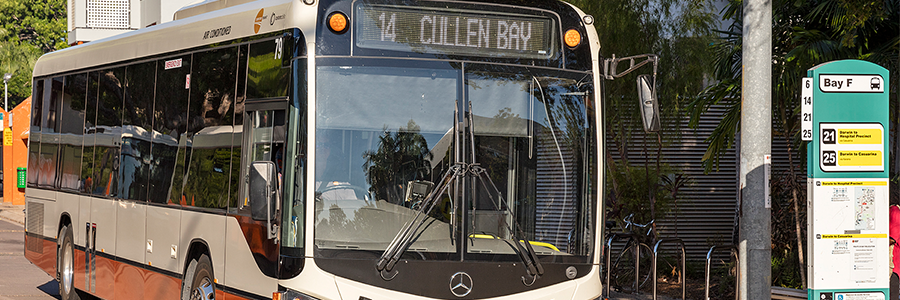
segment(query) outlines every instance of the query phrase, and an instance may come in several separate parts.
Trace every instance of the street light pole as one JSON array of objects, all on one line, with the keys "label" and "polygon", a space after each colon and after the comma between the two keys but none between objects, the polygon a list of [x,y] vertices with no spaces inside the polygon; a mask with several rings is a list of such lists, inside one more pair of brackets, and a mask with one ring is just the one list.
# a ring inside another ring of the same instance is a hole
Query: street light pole
[{"label": "street light pole", "polygon": [[8,114],[8,82],[11,78],[12,74],[10,73],[5,73],[3,77],[4,85],[4,109]]}]

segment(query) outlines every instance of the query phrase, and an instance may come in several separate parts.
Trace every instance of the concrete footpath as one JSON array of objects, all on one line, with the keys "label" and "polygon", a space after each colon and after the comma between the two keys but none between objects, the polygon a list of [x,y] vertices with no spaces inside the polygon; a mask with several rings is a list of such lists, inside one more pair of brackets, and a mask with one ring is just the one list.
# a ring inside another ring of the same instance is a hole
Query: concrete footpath
[{"label": "concrete footpath", "polygon": [[25,205],[14,205],[7,203],[3,203],[0,197],[0,219],[7,220],[25,226]]},{"label": "concrete footpath", "polygon": [[[611,293],[608,299],[611,300],[651,300],[653,299],[652,295],[648,294],[627,294],[612,292]],[[673,298],[661,295],[658,295],[657,300],[676,300]]]},{"label": "concrete footpath", "polygon": [[[25,224],[25,205],[14,205],[2,202],[2,198],[0,198],[0,220],[6,220],[24,226]],[[772,299],[805,299],[805,297],[798,297],[806,294],[805,291],[786,289],[773,287],[773,295]],[[646,294],[627,294],[612,292],[609,296],[609,300],[623,300],[627,299],[648,300],[654,298],[650,295]],[[674,300],[673,298],[661,295],[656,299],[663,300]],[[0,296],[0,300],[4,300],[6,299]]]}]

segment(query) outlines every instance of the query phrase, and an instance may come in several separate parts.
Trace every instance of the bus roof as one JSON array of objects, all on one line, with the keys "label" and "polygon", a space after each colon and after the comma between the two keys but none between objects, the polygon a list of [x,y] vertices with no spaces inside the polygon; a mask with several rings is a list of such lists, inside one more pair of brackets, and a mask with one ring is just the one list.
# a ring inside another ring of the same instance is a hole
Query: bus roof
[{"label": "bus roof", "polygon": [[[275,32],[294,27],[287,23],[294,18],[289,17],[293,0],[258,0],[150,27],[49,53],[41,57],[35,65],[33,76],[39,77],[122,62],[137,58],[154,56],[181,50],[185,50],[205,45],[271,32]],[[287,16],[272,22],[259,22],[256,17],[261,14]],[[215,37],[210,37],[209,32],[215,32]],[[254,25],[259,25],[257,30]]]}]

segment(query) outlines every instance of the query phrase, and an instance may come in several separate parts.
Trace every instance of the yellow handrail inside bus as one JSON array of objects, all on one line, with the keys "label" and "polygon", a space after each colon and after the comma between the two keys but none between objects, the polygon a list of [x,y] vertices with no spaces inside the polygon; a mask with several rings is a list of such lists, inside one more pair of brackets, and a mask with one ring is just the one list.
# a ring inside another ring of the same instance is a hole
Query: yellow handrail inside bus
[{"label": "yellow handrail inside bus", "polygon": [[[558,248],[551,244],[550,243],[533,241],[528,241],[532,245],[546,247],[558,252],[560,251]],[[472,234],[468,237],[472,238],[491,239],[500,239],[497,237],[495,237],[491,235],[481,234]],[[524,242],[524,240],[520,240],[520,242]]]}]

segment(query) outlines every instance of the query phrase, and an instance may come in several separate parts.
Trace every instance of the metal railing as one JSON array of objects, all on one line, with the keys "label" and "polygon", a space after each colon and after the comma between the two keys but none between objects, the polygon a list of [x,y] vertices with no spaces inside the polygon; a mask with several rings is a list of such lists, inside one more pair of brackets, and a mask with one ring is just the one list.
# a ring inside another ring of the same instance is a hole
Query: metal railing
[{"label": "metal railing", "polygon": [[[628,239],[634,239],[637,243],[637,235],[633,233],[613,233],[608,236],[605,245],[604,253],[606,260],[606,281],[605,283],[606,291],[605,295],[608,300],[611,294],[610,286],[611,288],[610,282],[612,265],[611,264],[611,250],[613,241],[617,240]],[[638,285],[639,272],[640,266],[639,259],[635,259],[635,287],[639,286]],[[638,254],[639,256],[640,246],[637,246],[635,254],[637,258]],[[627,247],[627,241],[626,244]]]},{"label": "metal railing", "polygon": [[[731,256],[733,256],[736,264],[739,264],[739,260],[738,249],[732,245],[727,246],[712,246],[709,250],[706,257],[705,280],[705,295],[704,299],[709,300],[710,281],[711,273],[711,263],[712,255],[717,249],[722,250],[730,250]],[[739,299],[739,293],[738,284],[740,280],[740,268],[736,268],[735,285],[735,299]]]},{"label": "metal railing", "polygon": [[653,248],[652,272],[653,290],[653,299],[657,300],[657,269],[660,245],[668,243],[675,243],[680,246],[681,254],[681,274],[680,279],[682,287],[682,299],[686,299],[686,288],[685,284],[686,278],[685,274],[686,260],[685,246],[683,241],[681,239],[673,238],[663,239],[656,242]]}]

